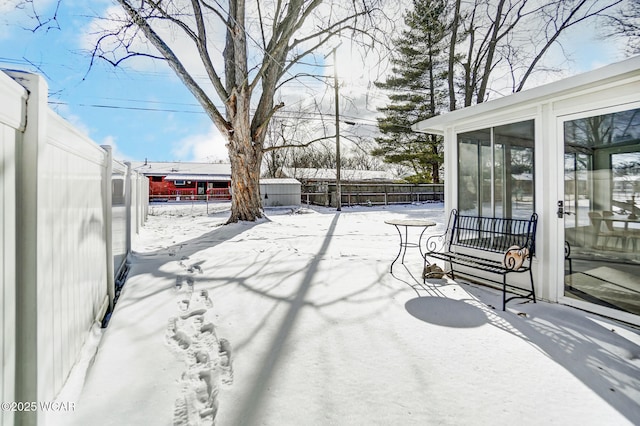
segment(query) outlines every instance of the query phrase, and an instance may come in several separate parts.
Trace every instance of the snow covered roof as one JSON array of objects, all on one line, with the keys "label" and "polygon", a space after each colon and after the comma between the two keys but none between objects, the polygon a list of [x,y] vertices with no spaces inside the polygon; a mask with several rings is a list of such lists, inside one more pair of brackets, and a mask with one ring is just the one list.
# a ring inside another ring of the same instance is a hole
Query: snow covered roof
[{"label": "snow covered roof", "polygon": [[[205,175],[226,176],[226,180],[230,179],[231,173],[231,165],[228,163],[209,163],[187,162],[158,162],[146,161],[144,162],[131,162],[133,169],[148,176],[166,176],[171,174],[192,175]],[[198,180],[193,178],[183,180]]]},{"label": "snow covered roof", "polygon": [[259,182],[260,184],[273,185],[300,185],[301,183],[297,180],[293,178],[261,178]]},{"label": "snow covered roof", "polygon": [[226,181],[230,180],[230,175],[223,175],[201,174],[169,174],[165,176],[165,180],[179,181]]}]

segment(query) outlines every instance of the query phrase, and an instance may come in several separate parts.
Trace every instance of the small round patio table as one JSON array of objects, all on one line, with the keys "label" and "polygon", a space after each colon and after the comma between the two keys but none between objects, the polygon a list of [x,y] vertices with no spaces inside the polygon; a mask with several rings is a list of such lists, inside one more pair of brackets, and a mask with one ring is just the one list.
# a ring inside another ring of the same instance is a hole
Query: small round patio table
[{"label": "small round patio table", "polygon": [[[396,257],[390,267],[390,272],[393,273],[393,266],[402,254],[401,264],[404,264],[404,260],[407,249],[407,247],[417,247],[419,250],[422,258],[424,259],[424,255],[421,248],[421,244],[422,236],[429,227],[437,225],[433,220],[412,219],[394,219],[390,220],[385,220],[385,224],[393,225],[397,229],[400,239],[399,251]],[[419,236],[417,242],[413,242],[409,241],[409,233],[408,229],[412,227],[422,228]],[[401,229],[401,228],[404,228],[404,237]]]}]

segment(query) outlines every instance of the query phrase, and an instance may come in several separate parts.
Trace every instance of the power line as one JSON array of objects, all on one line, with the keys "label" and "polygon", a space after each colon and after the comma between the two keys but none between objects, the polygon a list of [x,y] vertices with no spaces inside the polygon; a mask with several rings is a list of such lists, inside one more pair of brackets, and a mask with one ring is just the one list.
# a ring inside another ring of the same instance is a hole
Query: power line
[{"label": "power line", "polygon": [[[124,110],[141,111],[164,112],[182,113],[191,114],[205,114],[205,111],[193,111],[173,109],[159,108],[132,107],[127,107],[114,105],[94,104],[86,104],[80,103],[75,105],[83,107],[87,107],[109,109]],[[65,102],[52,101],[47,102],[52,105],[71,105]]]},{"label": "power line", "polygon": [[[206,114],[202,109],[198,110],[177,109],[165,108],[140,107],[130,106],[89,103],[76,103],[72,104],[67,102],[57,101],[49,101],[49,105],[63,105],[68,106],[73,105],[81,107],[96,108],[129,111],[158,112],[196,114]],[[323,120],[328,120],[333,118],[333,114],[329,113],[310,111],[301,113],[298,111],[281,110],[273,116],[276,118],[288,119]],[[377,127],[377,120],[349,115],[340,114],[346,124],[354,125],[373,126]],[[180,105],[191,106],[197,106],[197,104],[185,104],[179,104]],[[162,103],[158,101],[149,103]],[[146,102],[144,101],[134,101],[137,102]]]}]

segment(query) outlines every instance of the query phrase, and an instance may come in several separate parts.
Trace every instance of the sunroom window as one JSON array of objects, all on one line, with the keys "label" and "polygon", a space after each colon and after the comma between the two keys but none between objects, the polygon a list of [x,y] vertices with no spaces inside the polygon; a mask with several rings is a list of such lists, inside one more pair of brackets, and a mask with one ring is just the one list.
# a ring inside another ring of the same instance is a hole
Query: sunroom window
[{"label": "sunroom window", "polygon": [[458,134],[458,210],[464,214],[510,218],[528,218],[535,211],[534,186],[534,120],[520,122]]}]

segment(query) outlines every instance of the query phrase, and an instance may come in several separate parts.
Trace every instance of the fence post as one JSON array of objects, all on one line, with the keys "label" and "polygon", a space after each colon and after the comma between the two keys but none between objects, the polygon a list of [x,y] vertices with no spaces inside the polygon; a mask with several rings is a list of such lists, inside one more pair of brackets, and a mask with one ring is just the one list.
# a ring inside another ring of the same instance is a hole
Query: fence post
[{"label": "fence post", "polygon": [[[25,125],[16,155],[16,193],[20,195],[17,199],[16,235],[20,236],[16,242],[16,280],[18,284],[16,290],[16,342],[15,401],[42,401],[40,391],[38,370],[41,364],[38,355],[41,337],[38,332],[39,311],[38,300],[38,275],[40,263],[38,247],[38,217],[41,213],[38,208],[39,162],[39,154],[46,142],[46,137],[48,110],[48,88],[44,78],[37,75],[15,71],[5,72],[29,91],[25,104]],[[38,411],[20,411],[15,413],[16,424],[33,425],[38,424]]]},{"label": "fence post", "polygon": [[[0,265],[0,275],[2,279],[0,286],[0,307],[3,317],[1,322],[0,336],[3,346],[0,350],[1,365],[0,370],[2,377],[0,392],[3,402],[10,401],[17,401],[15,396],[16,342],[16,289],[17,285],[16,276],[16,228],[17,214],[16,179],[17,175],[16,166],[18,152],[19,136],[26,121],[23,109],[28,92],[0,71],[0,81],[3,100],[0,106],[1,125],[7,125],[13,131],[0,134],[0,163],[2,170],[0,177],[0,232],[2,236],[0,240],[0,250],[4,263]],[[15,412],[3,410],[0,414],[0,424],[14,425]]]},{"label": "fence post", "polygon": [[132,196],[131,173],[131,162],[125,162],[126,169],[125,182],[125,198],[126,220],[126,251],[127,255],[131,252],[132,246],[132,228],[131,224],[132,216],[131,212],[132,204]]},{"label": "fence post", "polygon": [[115,284],[114,269],[113,246],[113,208],[112,204],[113,196],[113,186],[112,182],[113,166],[113,160],[112,147],[108,145],[101,145],[105,152],[105,163],[103,181],[103,203],[105,223],[105,232],[107,284],[107,292],[109,300],[109,311],[113,311],[115,296]]},{"label": "fence post", "polygon": [[328,207],[330,203],[329,196],[330,192],[328,183],[325,183],[325,185],[324,190],[325,188],[324,197],[324,203],[325,207]]}]

